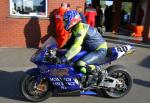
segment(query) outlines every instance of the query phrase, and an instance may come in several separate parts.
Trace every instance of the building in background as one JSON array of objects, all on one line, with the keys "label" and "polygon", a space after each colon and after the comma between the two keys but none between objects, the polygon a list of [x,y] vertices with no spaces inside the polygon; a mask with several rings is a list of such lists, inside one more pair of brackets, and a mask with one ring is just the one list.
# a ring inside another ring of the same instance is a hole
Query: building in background
[{"label": "building in background", "polygon": [[71,9],[76,9],[76,6],[80,6],[84,8],[84,6],[85,0],[40,0],[0,0],[0,8],[1,12],[0,19],[0,47],[39,47],[45,39],[46,37],[51,35],[55,35],[55,32],[53,28],[54,24],[53,22],[53,18],[52,14],[55,9],[59,8],[61,3],[63,2],[70,3],[71,7]]},{"label": "building in background", "polygon": [[144,31],[143,33],[144,41],[146,41],[150,39],[150,11],[149,13],[150,7],[150,0],[0,0],[0,8],[1,12],[0,19],[0,47],[39,47],[47,37],[51,35],[55,35],[55,31],[53,27],[54,26],[52,14],[54,10],[58,8],[62,2],[70,3],[71,7],[71,9],[75,9],[78,6],[85,7],[86,1],[92,3],[94,7],[95,7],[100,4],[100,1],[113,1],[113,11],[114,9],[113,20],[116,22],[113,22],[113,28],[117,30],[119,28],[120,22],[119,23],[122,2],[132,2],[132,5],[131,22],[135,22],[137,20],[138,16],[139,4],[140,4],[144,11],[144,15],[142,21],[142,25],[144,25]]},{"label": "building in background", "polygon": [[[149,42],[150,40],[150,11],[149,13],[150,7],[150,0],[94,0],[93,1],[92,3],[95,8],[97,6],[95,5],[107,4],[111,4],[112,2],[113,1],[113,4],[111,8],[111,13],[108,14],[113,16],[111,16],[111,19],[109,19],[109,22],[112,22],[109,24],[110,30],[110,31],[114,31],[118,33],[119,32],[119,28],[121,23],[121,18],[122,14],[124,14],[123,19],[124,19],[123,22],[126,22],[134,26],[134,25],[138,25],[138,23],[140,19],[140,24],[143,26],[144,30],[142,33],[143,41],[145,42]],[[125,8],[128,12],[128,14],[126,13],[122,13],[122,8],[127,4],[129,5]],[[135,26],[134,28],[136,28]],[[136,32],[136,29],[135,30]]]}]

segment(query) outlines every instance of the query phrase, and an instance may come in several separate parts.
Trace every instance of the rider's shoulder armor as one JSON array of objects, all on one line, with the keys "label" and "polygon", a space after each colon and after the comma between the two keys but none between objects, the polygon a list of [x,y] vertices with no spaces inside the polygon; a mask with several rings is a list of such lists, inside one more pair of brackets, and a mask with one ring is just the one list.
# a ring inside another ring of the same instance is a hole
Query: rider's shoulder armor
[{"label": "rider's shoulder armor", "polygon": [[[104,43],[105,41],[101,35],[96,28],[94,28],[90,26],[89,27],[87,31],[86,35],[84,39],[83,48],[85,48],[92,51],[97,49],[100,45]],[[84,27],[87,27],[88,24],[84,24]]]}]

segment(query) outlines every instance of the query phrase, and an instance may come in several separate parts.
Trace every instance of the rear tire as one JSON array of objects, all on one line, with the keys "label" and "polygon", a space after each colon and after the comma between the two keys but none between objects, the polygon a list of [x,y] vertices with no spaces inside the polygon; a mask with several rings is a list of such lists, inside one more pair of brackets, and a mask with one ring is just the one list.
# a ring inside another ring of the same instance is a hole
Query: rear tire
[{"label": "rear tire", "polygon": [[28,74],[25,74],[21,81],[21,92],[26,99],[33,102],[38,102],[46,100],[48,97],[52,96],[52,90],[51,92],[52,88],[50,87],[52,87],[48,81],[47,79],[44,83],[44,85],[46,89],[46,91],[40,91],[35,88],[35,82],[36,84],[35,77],[36,76],[32,76]]},{"label": "rear tire", "polygon": [[107,68],[108,75],[114,78],[116,78],[120,80],[122,83],[123,81],[123,86],[121,87],[117,87],[114,89],[111,88],[107,89],[101,89],[101,91],[99,90],[96,92],[100,93],[100,92],[106,96],[112,98],[119,98],[124,96],[128,94],[128,93],[131,89],[133,82],[132,78],[130,74],[126,69],[124,66],[120,65],[113,65],[115,66],[111,66]]}]

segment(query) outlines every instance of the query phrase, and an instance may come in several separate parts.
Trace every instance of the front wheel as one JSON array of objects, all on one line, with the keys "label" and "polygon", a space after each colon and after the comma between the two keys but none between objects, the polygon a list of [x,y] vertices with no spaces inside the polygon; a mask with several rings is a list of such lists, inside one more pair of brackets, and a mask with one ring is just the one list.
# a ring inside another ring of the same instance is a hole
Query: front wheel
[{"label": "front wheel", "polygon": [[35,102],[37,102],[42,101],[46,99],[50,96],[52,96],[52,91],[51,91],[52,89],[50,83],[49,84],[48,80],[41,78],[40,82],[37,84],[36,76],[27,74],[26,73],[21,81],[21,91],[24,97],[30,101]]},{"label": "front wheel", "polygon": [[109,97],[113,98],[117,98],[125,96],[130,90],[132,86],[133,81],[131,76],[129,72],[128,72],[124,66],[119,65],[115,65],[107,68],[108,76],[112,77],[119,80],[122,84],[123,85],[116,85],[116,86],[115,88],[101,89],[102,94],[103,94]]}]

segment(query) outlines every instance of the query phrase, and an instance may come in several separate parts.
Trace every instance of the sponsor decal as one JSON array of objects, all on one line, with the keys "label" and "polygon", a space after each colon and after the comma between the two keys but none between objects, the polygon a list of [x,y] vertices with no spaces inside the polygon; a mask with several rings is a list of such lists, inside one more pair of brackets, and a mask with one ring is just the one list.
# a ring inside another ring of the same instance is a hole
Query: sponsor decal
[{"label": "sponsor decal", "polygon": [[50,82],[51,80],[54,86],[55,85],[61,87],[61,89],[66,89],[71,86],[72,87],[76,86],[76,83],[73,81],[72,80],[74,79],[70,78],[61,78],[53,77],[55,78],[50,78]]},{"label": "sponsor decal", "polygon": [[58,77],[65,76],[69,76],[69,72],[68,74],[69,69],[65,68],[61,69],[50,69],[49,71],[49,75],[54,76],[60,76]]}]

